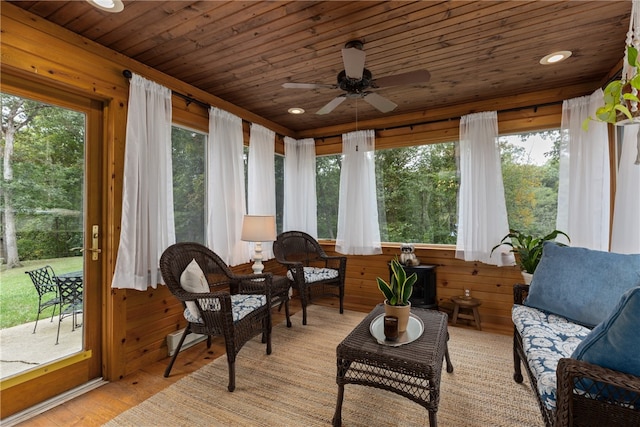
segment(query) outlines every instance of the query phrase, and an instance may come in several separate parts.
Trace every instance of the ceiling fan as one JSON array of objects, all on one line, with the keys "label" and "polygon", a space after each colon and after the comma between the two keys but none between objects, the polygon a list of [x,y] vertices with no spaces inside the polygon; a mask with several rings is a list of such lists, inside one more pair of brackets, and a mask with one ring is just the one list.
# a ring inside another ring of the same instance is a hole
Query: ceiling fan
[{"label": "ceiling fan", "polygon": [[283,88],[294,89],[340,89],[347,92],[338,96],[315,113],[323,116],[331,112],[347,98],[361,98],[381,112],[386,113],[395,109],[398,105],[371,90],[394,86],[424,83],[430,80],[430,73],[425,70],[420,70],[374,79],[371,72],[364,67],[366,54],[363,50],[363,42],[359,40],[354,40],[346,43],[342,51],[344,70],[337,75],[337,85],[306,83],[295,83],[291,82],[283,83]]}]

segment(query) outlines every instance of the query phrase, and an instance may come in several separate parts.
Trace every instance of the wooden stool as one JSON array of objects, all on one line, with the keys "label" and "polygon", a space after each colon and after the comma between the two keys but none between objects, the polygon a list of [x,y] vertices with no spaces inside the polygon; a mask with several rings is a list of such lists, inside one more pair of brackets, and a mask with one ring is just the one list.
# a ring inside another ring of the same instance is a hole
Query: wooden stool
[{"label": "wooden stool", "polygon": [[[481,302],[475,298],[469,297],[459,296],[461,297],[452,297],[451,299],[454,304],[454,308],[453,312],[452,323],[455,325],[458,319],[470,320],[474,321],[478,330],[481,330],[480,315],[479,317],[478,306],[480,306]],[[460,310],[465,310],[471,313],[461,313]]]}]

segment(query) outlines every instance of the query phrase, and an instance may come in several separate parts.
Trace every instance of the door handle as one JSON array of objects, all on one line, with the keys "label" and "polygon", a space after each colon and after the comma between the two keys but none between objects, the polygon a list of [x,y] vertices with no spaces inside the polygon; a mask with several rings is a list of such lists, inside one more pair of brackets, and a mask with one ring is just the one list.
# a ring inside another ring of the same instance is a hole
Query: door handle
[{"label": "door handle", "polygon": [[91,253],[91,257],[92,261],[98,261],[98,254],[101,253],[101,249],[99,247],[99,225],[92,225],[92,234],[91,238],[92,244],[91,248],[86,248],[80,249],[81,252],[90,251]]}]

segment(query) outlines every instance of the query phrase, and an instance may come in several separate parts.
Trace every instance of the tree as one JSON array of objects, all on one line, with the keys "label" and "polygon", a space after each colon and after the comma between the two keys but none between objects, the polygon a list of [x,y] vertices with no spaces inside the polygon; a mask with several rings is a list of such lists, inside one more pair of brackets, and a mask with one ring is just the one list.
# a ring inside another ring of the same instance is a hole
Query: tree
[{"label": "tree", "polygon": [[3,180],[0,192],[4,205],[4,247],[6,247],[6,262],[8,269],[21,266],[17,243],[15,217],[12,186],[13,182],[13,168],[12,161],[15,139],[17,132],[29,125],[46,105],[33,101],[10,95],[1,94],[2,106],[2,123],[3,163]]},{"label": "tree", "polygon": [[205,244],[205,195],[206,191],[205,172],[205,147],[206,135],[201,133],[174,126],[172,130],[173,197],[174,201],[175,233],[177,242],[193,241]]},{"label": "tree", "polygon": [[316,166],[317,220],[318,236],[323,238],[336,239],[337,228],[341,163],[341,155],[332,155],[330,156],[320,156],[316,158]]}]

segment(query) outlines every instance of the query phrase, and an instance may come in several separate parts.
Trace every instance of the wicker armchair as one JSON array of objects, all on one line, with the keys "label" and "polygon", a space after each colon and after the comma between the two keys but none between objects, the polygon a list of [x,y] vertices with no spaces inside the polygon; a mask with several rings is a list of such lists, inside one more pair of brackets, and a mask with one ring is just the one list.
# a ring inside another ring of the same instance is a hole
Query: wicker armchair
[{"label": "wicker armchair", "polygon": [[[523,339],[514,327],[513,355],[514,359],[514,380],[520,384],[523,380],[521,366],[524,366],[541,411],[546,427],[591,426],[640,426],[640,377],[627,374],[571,358],[563,358],[559,360],[556,372],[557,381],[556,388],[556,410],[549,410],[539,396],[536,378],[529,367],[523,345]],[[528,292],[529,285],[517,284],[514,287],[514,304],[523,304]],[[616,396],[622,398],[623,402],[616,400]],[[638,355],[629,355],[630,358]]]},{"label": "wicker armchair", "polygon": [[273,249],[276,260],[288,269],[287,275],[299,292],[303,313],[303,325],[307,325],[307,314],[306,307],[311,301],[312,289],[322,296],[334,296],[339,298],[340,313],[343,314],[344,286],[346,267],[346,256],[327,256],[318,242],[313,237],[306,233],[298,231],[288,231],[278,235],[273,245]]},{"label": "wicker armchair", "polygon": [[[165,371],[164,376],[168,376],[186,336],[190,333],[208,335],[207,346],[211,347],[211,336],[224,336],[229,372],[228,390],[232,392],[235,388],[235,361],[238,353],[245,343],[256,336],[261,335],[266,345],[266,354],[271,354],[271,289],[272,273],[244,275],[235,275],[220,257],[207,248],[197,243],[177,243],[166,249],[160,258],[160,268],[165,283],[174,296],[180,300],[185,308],[185,315],[187,326],[171,360]],[[210,292],[200,293],[189,292],[182,288],[181,275],[194,259],[204,274]],[[252,307],[240,309],[240,303],[249,298],[260,301]],[[189,307],[196,307],[200,314],[190,312]]]}]

